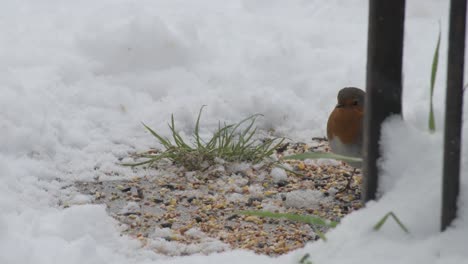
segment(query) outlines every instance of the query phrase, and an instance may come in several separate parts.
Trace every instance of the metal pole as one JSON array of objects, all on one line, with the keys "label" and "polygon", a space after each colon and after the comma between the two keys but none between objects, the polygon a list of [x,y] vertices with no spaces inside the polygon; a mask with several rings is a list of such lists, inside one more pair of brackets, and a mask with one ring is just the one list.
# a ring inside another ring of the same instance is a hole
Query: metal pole
[{"label": "metal pole", "polygon": [[376,198],[376,193],[378,185],[378,174],[377,161],[380,156],[379,143],[381,132],[381,124],[387,117],[393,114],[401,114],[402,74],[403,40],[405,6],[405,0],[369,0],[369,17],[368,40],[366,93],[365,111],[364,118],[364,129],[363,156],[364,160],[363,169],[363,186],[362,197],[365,202]]},{"label": "metal pole", "polygon": [[463,83],[465,43],[466,9],[467,0],[451,0],[450,9],[450,20],[448,54],[447,82],[445,122],[443,172],[441,231],[445,230],[451,223],[456,216],[457,210],[457,198],[459,193],[460,155],[460,150],[462,123],[463,93]]}]

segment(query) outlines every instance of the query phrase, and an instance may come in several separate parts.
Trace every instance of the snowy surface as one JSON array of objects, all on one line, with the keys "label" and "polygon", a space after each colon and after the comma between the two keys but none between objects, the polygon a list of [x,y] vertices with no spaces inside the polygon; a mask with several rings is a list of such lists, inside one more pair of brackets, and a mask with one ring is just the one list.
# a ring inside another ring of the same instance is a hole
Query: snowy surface
[{"label": "snowy surface", "polygon": [[[295,263],[307,252],[315,263],[466,263],[468,256],[466,248],[468,234],[467,155],[463,157],[462,182],[459,217],[447,232],[439,233],[442,129],[444,95],[448,1],[432,0],[407,1],[404,71],[404,122],[394,119],[385,125],[383,134],[384,156],[381,165],[384,172],[381,187],[382,199],[346,217],[336,229],[327,234],[328,242],[319,241],[282,257],[271,258],[244,251],[231,251],[219,254],[167,258],[142,247],[138,241],[120,235],[118,224],[99,205],[73,205],[65,210],[58,206],[69,200],[81,204],[89,198],[74,193],[68,186],[77,181],[142,176],[144,171],[135,172],[116,164],[130,152],[154,147],[154,140],[142,128],[141,121],[167,134],[166,123],[171,113],[175,114],[177,128],[187,134],[193,129],[196,114],[202,104],[207,106],[201,121],[206,133],[217,126],[219,120],[234,122],[256,113],[264,113],[259,127],[300,141],[325,135],[325,123],[339,89],[345,86],[365,87],[367,16],[367,1],[237,0],[228,1],[88,0],[75,1],[43,0],[4,0],[0,12],[0,176],[0,263],[271,263]],[[442,26],[441,64],[435,92],[435,107],[438,132],[431,135],[426,132],[430,63],[436,39],[439,19]],[[407,236],[391,221],[379,232],[372,232],[372,226],[388,211],[394,211],[412,232]]]},{"label": "snowy surface", "polygon": [[163,253],[166,255],[173,256],[190,255],[199,253],[204,254],[215,252],[225,251],[231,248],[230,246],[216,239],[208,237],[205,233],[197,229],[192,228],[186,231],[187,235],[192,237],[198,239],[199,241],[195,243],[189,244],[180,243],[176,241],[168,241],[166,238],[168,237],[173,239],[181,236],[177,233],[168,228],[161,229],[155,230],[154,234],[149,237],[151,238],[145,248],[156,250],[155,251]]},{"label": "snowy surface", "polygon": [[287,174],[285,170],[281,168],[276,167],[272,169],[270,174],[274,182],[278,183],[278,182],[287,180]]},{"label": "snowy surface", "polygon": [[306,208],[317,209],[321,201],[325,202],[324,196],[322,192],[317,190],[296,190],[285,194],[285,206],[287,207],[300,208]]}]

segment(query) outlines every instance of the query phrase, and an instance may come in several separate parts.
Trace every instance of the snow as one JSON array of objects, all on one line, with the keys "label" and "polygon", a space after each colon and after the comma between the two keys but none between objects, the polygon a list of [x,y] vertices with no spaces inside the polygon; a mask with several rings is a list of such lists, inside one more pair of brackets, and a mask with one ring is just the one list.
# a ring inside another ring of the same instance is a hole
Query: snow
[{"label": "snow", "polygon": [[318,208],[321,201],[325,201],[326,200],[322,192],[317,190],[294,190],[296,191],[292,191],[285,194],[285,206],[287,207],[300,208],[309,208],[314,209]]},{"label": "snow", "polygon": [[228,250],[230,246],[216,239],[206,236],[206,234],[199,230],[194,228],[192,228],[186,231],[186,234],[195,238],[199,238],[199,242],[190,244],[186,244],[180,243],[176,241],[171,241],[172,239],[176,239],[181,236],[168,228],[162,229],[157,229],[151,237],[152,238],[148,243],[147,247],[154,250],[158,252],[164,253],[166,255],[173,256],[190,255],[199,253],[208,254]]},{"label": "snow", "polygon": [[281,181],[283,181],[287,180],[287,175],[285,170],[281,168],[273,168],[270,173],[274,182],[277,183]]},{"label": "snow", "polygon": [[[199,108],[206,104],[202,119],[202,135],[217,127],[219,120],[231,123],[256,113],[265,114],[259,121],[259,128],[295,139],[307,141],[313,136],[324,136],[326,119],[334,103],[336,92],[345,86],[365,87],[367,16],[367,1],[235,0],[229,1],[131,0],[71,1],[47,0],[5,0],[0,11],[0,129],[0,263],[296,263],[307,252],[314,263],[463,263],[468,259],[465,240],[468,235],[467,156],[463,155],[459,216],[448,231],[440,233],[441,170],[444,93],[448,23],[448,1],[428,0],[407,1],[405,44],[403,109],[405,120],[391,119],[383,127],[383,157],[380,165],[383,172],[379,200],[344,218],[339,226],[327,234],[328,242],[318,241],[285,256],[272,258],[241,250],[217,254],[170,258],[157,255],[134,239],[120,235],[119,226],[106,212],[103,206],[70,204],[70,208],[60,209],[59,205],[68,201],[83,203],[87,198],[74,193],[70,185],[77,181],[139,177],[146,175],[144,170],[135,171],[117,164],[130,153],[154,147],[155,141],[141,126],[142,121],[167,136],[167,121],[174,112],[177,128],[187,135],[192,131]],[[437,133],[427,133],[428,88],[431,61],[440,19],[442,27],[441,59],[434,97]],[[371,228],[388,211],[393,211],[411,231],[405,235],[391,219],[378,233]],[[465,154],[468,147],[466,140],[462,146]]]}]

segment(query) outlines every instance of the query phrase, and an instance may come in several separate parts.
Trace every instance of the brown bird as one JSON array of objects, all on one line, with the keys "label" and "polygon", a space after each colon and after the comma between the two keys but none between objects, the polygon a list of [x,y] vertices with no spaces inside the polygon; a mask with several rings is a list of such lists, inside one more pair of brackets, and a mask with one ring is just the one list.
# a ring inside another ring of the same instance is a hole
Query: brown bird
[{"label": "brown bird", "polygon": [[[363,117],[365,93],[363,90],[353,87],[347,87],[340,90],[337,97],[338,102],[334,109],[330,115],[327,124],[327,135],[330,147],[332,152],[341,155],[356,157],[361,157],[363,136]],[[350,163],[351,166],[356,167],[362,167],[360,162],[355,163]]]}]

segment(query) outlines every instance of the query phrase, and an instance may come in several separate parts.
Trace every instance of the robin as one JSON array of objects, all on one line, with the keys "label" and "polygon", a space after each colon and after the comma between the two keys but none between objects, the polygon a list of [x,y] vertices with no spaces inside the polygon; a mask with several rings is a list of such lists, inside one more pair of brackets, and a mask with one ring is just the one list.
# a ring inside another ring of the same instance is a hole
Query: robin
[{"label": "robin", "polygon": [[[341,155],[356,157],[361,157],[363,136],[362,128],[363,124],[363,116],[365,93],[363,90],[353,87],[347,87],[340,90],[337,97],[338,102],[334,109],[330,115],[327,124],[327,135],[330,147],[332,152]],[[356,167],[361,167],[361,162],[357,163],[350,163],[351,166]]]}]

